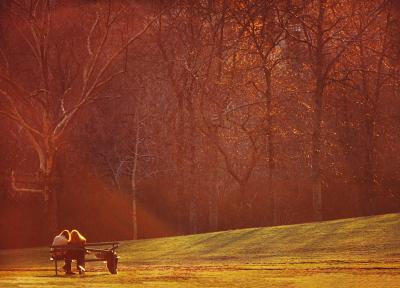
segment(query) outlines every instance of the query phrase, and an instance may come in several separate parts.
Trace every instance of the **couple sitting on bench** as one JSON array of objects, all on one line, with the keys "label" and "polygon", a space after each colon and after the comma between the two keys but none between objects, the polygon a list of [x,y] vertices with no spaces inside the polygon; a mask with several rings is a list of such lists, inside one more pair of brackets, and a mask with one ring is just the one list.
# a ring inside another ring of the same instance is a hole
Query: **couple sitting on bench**
[{"label": "couple sitting on bench", "polygon": [[86,250],[84,249],[86,241],[86,239],[78,230],[73,230],[70,232],[67,230],[63,230],[60,234],[55,237],[53,241],[52,246],[64,246],[69,248],[67,249],[58,250],[56,249],[52,249],[53,258],[63,258],[65,262],[63,268],[67,275],[72,275],[76,273],[72,272],[71,265],[73,259],[77,260],[77,269],[80,275],[85,272],[85,254]]}]

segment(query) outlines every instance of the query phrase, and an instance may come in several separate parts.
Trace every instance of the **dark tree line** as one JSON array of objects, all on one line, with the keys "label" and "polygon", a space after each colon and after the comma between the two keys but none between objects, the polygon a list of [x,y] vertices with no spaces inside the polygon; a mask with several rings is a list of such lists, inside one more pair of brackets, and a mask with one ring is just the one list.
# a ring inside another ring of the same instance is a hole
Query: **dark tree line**
[{"label": "dark tree line", "polygon": [[79,227],[92,239],[127,239],[203,232],[254,226],[277,225],[400,211],[400,158],[398,154],[400,134],[399,62],[400,54],[399,8],[396,1],[378,0],[359,1],[303,0],[244,1],[212,0],[149,1],[10,1],[1,2],[0,27],[0,158],[0,206],[1,212],[0,229],[6,236],[0,246],[34,245],[47,241],[50,234],[63,227]]}]

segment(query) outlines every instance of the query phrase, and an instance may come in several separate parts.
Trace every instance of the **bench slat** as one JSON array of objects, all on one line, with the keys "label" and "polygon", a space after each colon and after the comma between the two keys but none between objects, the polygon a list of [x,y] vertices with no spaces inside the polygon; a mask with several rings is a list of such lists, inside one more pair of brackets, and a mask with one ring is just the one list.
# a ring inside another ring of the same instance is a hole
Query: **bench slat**
[{"label": "bench slat", "polygon": [[[97,243],[88,243],[84,244],[84,247],[103,246],[111,246],[109,245],[115,246],[119,246],[119,242],[99,242]],[[69,247],[73,248],[75,246],[58,245],[54,245],[56,246],[48,246],[51,248],[56,248],[54,249],[61,248]],[[80,248],[82,247],[78,246],[74,248]]]}]

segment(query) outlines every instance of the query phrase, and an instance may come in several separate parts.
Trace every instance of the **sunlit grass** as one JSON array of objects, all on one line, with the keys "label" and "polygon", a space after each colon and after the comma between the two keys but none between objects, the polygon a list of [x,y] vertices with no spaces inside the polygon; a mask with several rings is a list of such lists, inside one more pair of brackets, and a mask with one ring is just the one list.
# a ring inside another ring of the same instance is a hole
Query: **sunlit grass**
[{"label": "sunlit grass", "polygon": [[0,287],[194,287],[368,287],[400,287],[400,214],[389,214],[388,215],[277,227],[246,229],[186,236],[122,242],[119,252],[121,257],[118,276],[109,274],[103,263],[87,263],[88,272],[83,276],[76,275],[68,277],[62,275],[55,278],[52,264],[48,259],[47,248],[8,250],[0,251]]}]

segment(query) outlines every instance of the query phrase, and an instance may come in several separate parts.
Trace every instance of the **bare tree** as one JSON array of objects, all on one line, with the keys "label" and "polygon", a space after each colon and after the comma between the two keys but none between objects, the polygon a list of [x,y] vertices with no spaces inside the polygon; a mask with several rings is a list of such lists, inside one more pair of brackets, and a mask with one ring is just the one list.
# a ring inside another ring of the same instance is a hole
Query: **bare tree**
[{"label": "bare tree", "polygon": [[[250,81],[256,92],[262,94],[264,100],[256,104],[265,106],[265,129],[266,145],[265,149],[267,156],[267,193],[271,195],[272,201],[272,207],[273,223],[277,225],[279,216],[278,214],[277,191],[272,187],[273,176],[275,165],[274,138],[273,119],[274,109],[273,100],[274,82],[273,72],[278,69],[280,63],[284,61],[282,50],[286,34],[282,27],[285,23],[281,23],[284,18],[279,11],[281,7],[280,1],[272,1],[267,3],[266,1],[256,1],[252,3],[244,1],[238,1],[236,11],[232,12],[236,22],[243,30],[240,42],[247,46],[249,54],[255,54],[257,59],[248,64],[261,72],[254,76]],[[244,40],[248,37],[249,41]]]},{"label": "bare tree", "polygon": [[[297,12],[292,15],[295,20],[294,29],[288,29],[288,34],[294,39],[306,45],[309,59],[308,64],[311,68],[313,85],[312,92],[312,156],[311,155],[313,203],[314,218],[321,221],[323,217],[322,174],[321,156],[322,154],[323,132],[323,113],[324,99],[331,75],[337,63],[352,46],[356,40],[360,38],[366,29],[374,22],[375,18],[381,11],[382,5],[378,6],[374,9],[366,16],[367,20],[359,31],[355,32],[349,29],[349,21],[354,15],[355,11],[350,4],[341,7],[337,2],[328,0],[319,0],[307,3],[301,8],[302,13]],[[295,35],[292,30],[301,30],[301,36]],[[341,33],[343,36],[339,38],[334,35]]]},{"label": "bare tree", "polygon": [[389,5],[385,13],[376,17],[375,23],[379,21],[378,25],[372,26],[367,32],[362,31],[369,20],[359,14],[357,25],[358,33],[363,33],[363,36],[358,39],[357,46],[359,52],[357,56],[359,69],[356,69],[352,72],[359,75],[353,77],[357,84],[353,86],[361,97],[364,108],[363,119],[363,123],[365,127],[365,135],[364,144],[365,150],[364,157],[365,157],[363,182],[365,191],[361,193],[360,201],[364,206],[363,212],[366,216],[373,212],[373,208],[374,188],[378,182],[377,173],[378,142],[379,138],[378,126],[385,117],[382,115],[381,106],[385,88],[391,83],[394,74],[390,70],[390,65],[387,64],[389,53],[389,33],[392,23],[392,15],[390,11],[391,6]]},{"label": "bare tree", "polygon": [[[0,114],[12,119],[18,126],[22,127],[39,160],[39,168],[43,188],[35,189],[13,186],[16,191],[42,193],[49,222],[49,231],[54,232],[57,228],[57,192],[51,189],[51,178],[53,177],[54,163],[57,152],[63,145],[67,129],[81,110],[101,97],[100,90],[125,71],[124,56],[127,47],[145,33],[154,20],[150,20],[140,31],[123,35],[112,33],[113,29],[119,29],[129,7],[122,5],[112,6],[111,1],[105,5],[88,5],[79,12],[80,7],[68,11],[48,1],[37,0],[11,4],[7,19],[8,23],[12,23],[13,30],[18,32],[14,35],[8,35],[21,47],[26,47],[29,54],[23,54],[25,62],[21,64],[14,57],[15,47],[10,45],[1,51],[2,67],[0,74],[0,92],[3,96],[1,103]],[[89,29],[85,30],[77,24],[65,25],[71,22],[69,16],[75,19],[81,17]],[[70,38],[76,32],[76,36],[67,43],[62,37],[66,32]],[[25,74],[18,71],[31,71]],[[15,183],[13,176],[11,181]]]}]

